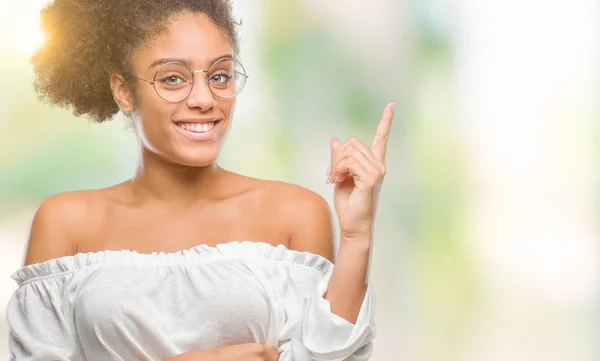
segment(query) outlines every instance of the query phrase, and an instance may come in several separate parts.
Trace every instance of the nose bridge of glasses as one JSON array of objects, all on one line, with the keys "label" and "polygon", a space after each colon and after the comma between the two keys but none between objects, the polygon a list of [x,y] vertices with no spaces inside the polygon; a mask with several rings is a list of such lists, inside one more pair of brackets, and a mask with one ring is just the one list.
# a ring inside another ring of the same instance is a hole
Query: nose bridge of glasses
[{"label": "nose bridge of glasses", "polygon": [[206,77],[205,75],[206,80],[208,80],[208,78],[210,70],[204,70],[201,69],[197,70],[193,70],[191,71],[192,75],[192,83],[194,82],[195,78],[195,73],[206,73]]},{"label": "nose bridge of glasses", "polygon": [[[205,83],[204,81],[200,81],[196,82],[194,78],[193,76],[193,78],[189,92],[188,97],[193,96],[198,87],[201,87],[202,89],[200,94],[203,94],[200,96],[205,96],[207,95],[211,97],[209,98],[214,98],[214,94],[207,80]],[[208,75],[209,70],[193,70],[191,75],[195,75],[195,73],[207,73]]]}]

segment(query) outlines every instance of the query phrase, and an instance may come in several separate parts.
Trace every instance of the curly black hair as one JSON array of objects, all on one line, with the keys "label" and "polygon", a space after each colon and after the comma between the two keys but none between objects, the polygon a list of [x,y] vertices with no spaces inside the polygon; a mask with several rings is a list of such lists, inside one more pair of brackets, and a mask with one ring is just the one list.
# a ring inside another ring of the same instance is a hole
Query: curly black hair
[{"label": "curly black hair", "polygon": [[54,0],[41,11],[41,23],[46,36],[46,43],[31,56],[34,73],[34,87],[40,98],[62,107],[72,107],[75,116],[85,115],[95,122],[102,122],[112,118],[119,110],[111,91],[109,79],[111,73],[128,74],[131,69],[131,57],[134,52],[166,28],[167,22],[172,16],[186,11],[202,13],[230,38],[235,54],[239,52],[239,41],[231,4],[229,0]]}]

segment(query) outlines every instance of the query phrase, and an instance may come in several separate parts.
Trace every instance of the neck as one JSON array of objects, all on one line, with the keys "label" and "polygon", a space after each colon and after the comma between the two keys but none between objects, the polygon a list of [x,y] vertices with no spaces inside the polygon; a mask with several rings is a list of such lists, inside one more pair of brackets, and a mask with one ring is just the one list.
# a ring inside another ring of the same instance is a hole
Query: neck
[{"label": "neck", "polygon": [[215,163],[200,167],[193,167],[170,164],[149,151],[144,149],[141,154],[135,176],[131,179],[130,183],[137,197],[141,200],[163,201],[183,205],[216,199],[218,180],[226,172]]}]

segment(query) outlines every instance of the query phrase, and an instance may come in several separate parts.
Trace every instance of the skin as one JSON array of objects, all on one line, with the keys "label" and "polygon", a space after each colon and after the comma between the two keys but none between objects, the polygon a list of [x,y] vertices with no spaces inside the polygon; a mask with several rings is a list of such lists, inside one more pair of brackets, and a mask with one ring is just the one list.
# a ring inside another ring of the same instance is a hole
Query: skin
[{"label": "skin", "polygon": [[[140,157],[135,176],[130,180],[106,189],[66,192],[46,199],[37,210],[32,223],[24,264],[28,265],[82,252],[129,249],[142,253],[173,252],[202,244],[211,246],[232,241],[254,240],[318,254],[333,262],[333,228],[331,211],[326,201],[316,193],[295,185],[246,177],[223,169],[215,162],[230,127],[236,100],[214,98],[205,81],[196,81],[189,97],[180,103],[169,103],[159,98],[151,85],[139,81],[135,96],[120,74],[114,74],[109,78],[114,97],[122,110],[130,114],[138,137]],[[331,144],[331,179],[335,180],[334,199],[341,226],[340,250],[327,294],[333,312],[351,322],[355,323],[366,289],[367,275],[372,239],[372,228],[378,187],[385,173],[385,146],[393,112],[388,105],[370,148],[354,137],[342,143],[335,139]],[[188,60],[192,69],[208,69],[215,58],[233,53],[231,42],[209,19],[200,14],[184,13],[172,19],[167,30],[132,56],[133,74],[144,79],[152,79],[156,68],[148,67],[159,58],[182,58]],[[250,344],[221,349],[196,351],[177,356],[171,360],[234,360],[244,355],[249,360],[278,360],[272,350],[260,345]],[[181,135],[175,125],[176,120],[199,117],[216,117],[223,120],[218,125],[218,136],[209,141],[193,141]]]},{"label": "skin", "polygon": [[[205,82],[196,81],[189,97],[181,103],[169,103],[159,98],[152,86],[140,81],[137,85],[136,98],[120,75],[114,73],[110,80],[115,99],[124,111],[130,113],[138,136],[140,157],[135,176],[128,181],[106,189],[64,193],[47,199],[40,207],[34,225],[38,224],[44,210],[52,207],[53,213],[74,211],[58,223],[72,222],[74,227],[60,227],[71,231],[70,242],[53,242],[39,251],[36,240],[37,228],[34,227],[26,260],[29,264],[79,252],[93,252],[108,249],[130,249],[145,253],[156,251],[171,252],[192,247],[200,243],[211,245],[237,240],[253,240],[289,246],[292,237],[317,237],[315,241],[299,243],[301,248],[311,249],[332,260],[333,256],[330,215],[325,201],[313,192],[294,185],[250,178],[224,170],[215,161],[229,129],[235,106],[235,99],[214,98]],[[133,55],[133,74],[146,79],[152,79],[157,68],[148,68],[156,59],[177,57],[189,60],[193,69],[209,69],[213,58],[232,53],[231,41],[205,17],[197,14],[185,14],[173,19],[167,32]],[[175,120],[199,117],[216,117],[222,119],[218,126],[218,136],[209,141],[193,141],[181,135],[175,125]],[[317,212],[320,219],[314,232],[297,230],[307,221],[302,215],[306,211]],[[299,207],[285,207],[291,201],[296,202]],[[80,222],[85,222],[87,230],[80,230]]]}]

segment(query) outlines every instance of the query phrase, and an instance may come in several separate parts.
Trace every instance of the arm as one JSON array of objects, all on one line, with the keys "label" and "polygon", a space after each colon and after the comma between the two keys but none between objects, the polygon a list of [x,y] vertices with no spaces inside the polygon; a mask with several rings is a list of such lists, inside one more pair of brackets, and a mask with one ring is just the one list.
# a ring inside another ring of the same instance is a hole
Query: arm
[{"label": "arm", "polygon": [[370,253],[370,240],[364,240],[358,241],[341,239],[337,262],[329,284],[328,290],[325,297],[331,304],[332,312],[352,323],[356,323],[357,318],[367,290],[367,282]]},{"label": "arm", "polygon": [[[376,333],[371,288],[367,284],[368,271],[372,240],[373,223],[380,185],[385,173],[385,149],[395,104],[388,104],[379,124],[370,149],[354,136],[342,144],[335,138],[330,142],[331,156],[331,166],[328,172],[328,182],[334,183],[334,204],[340,223],[340,248],[336,265],[323,273],[323,266],[319,267],[322,277],[311,296],[303,297],[301,307],[288,307],[286,323],[282,334],[283,342],[280,346],[283,360],[294,361],[307,359],[324,360],[367,361],[372,353],[372,340]],[[305,190],[304,195],[293,197],[292,202],[286,202],[290,210],[292,223],[290,242],[290,249],[306,251],[329,258],[332,248],[331,214],[325,200]],[[295,275],[290,285],[301,284],[311,276],[305,275]],[[295,299],[300,298],[301,292],[296,291]],[[296,267],[293,272],[299,273],[301,268]]]},{"label": "arm", "polygon": [[284,296],[286,321],[282,329],[280,343],[281,361],[317,360],[322,361],[344,360],[349,361],[367,361],[372,353],[372,340],[376,331],[373,315],[372,293],[365,286],[367,258],[361,261],[351,244],[345,245],[343,240],[334,266],[324,259],[333,260],[333,232],[331,212],[327,203],[321,196],[304,189],[298,189],[294,192],[287,192],[285,197],[287,219],[290,226],[290,248],[296,251],[303,251],[322,256],[319,262],[316,257],[305,264],[310,267],[292,267],[287,270],[286,291]]},{"label": "arm", "polygon": [[225,347],[188,352],[169,358],[163,361],[277,361],[279,357],[278,352],[273,348],[261,344],[249,343],[247,344],[235,345]]},{"label": "arm", "polygon": [[350,322],[355,323],[368,288],[367,282],[373,231],[373,226],[381,184],[386,173],[385,160],[387,143],[395,108],[395,102],[386,105],[376,131],[370,148],[357,138],[352,137],[342,144],[336,137],[330,141],[331,161],[329,180],[334,183],[334,203],[340,222],[340,230],[341,234],[339,258],[329,284],[329,291],[326,297],[336,309],[336,313]]},{"label": "arm", "polygon": [[[355,323],[367,289],[367,277],[370,253],[370,240],[352,240],[340,239],[340,247],[332,276],[329,283],[328,289],[324,297],[330,303],[332,312],[351,323]],[[331,211],[326,201],[318,195],[308,190],[298,189],[292,194],[294,207],[289,207],[292,213],[290,219],[294,220],[290,241],[290,247],[295,250],[314,253],[333,261],[333,225]]]}]

